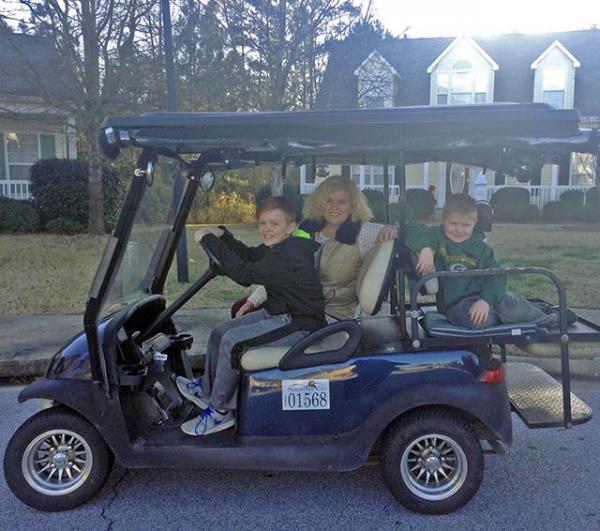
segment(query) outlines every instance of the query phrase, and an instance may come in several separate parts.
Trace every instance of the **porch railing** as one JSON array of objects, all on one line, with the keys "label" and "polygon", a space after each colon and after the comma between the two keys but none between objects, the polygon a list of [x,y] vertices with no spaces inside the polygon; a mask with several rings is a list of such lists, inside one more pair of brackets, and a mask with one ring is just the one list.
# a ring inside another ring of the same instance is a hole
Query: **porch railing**
[{"label": "porch railing", "polygon": [[[590,189],[590,185],[559,185],[553,190],[551,186],[545,186],[534,185],[530,186],[522,186],[530,192],[530,203],[542,209],[545,204],[551,201],[558,201],[562,193],[569,190],[577,190],[585,192]],[[301,194],[311,194],[316,187],[316,183],[303,183],[301,186]],[[489,201],[493,194],[501,188],[505,188],[509,185],[495,185],[487,187],[487,197]],[[396,201],[399,195],[399,185],[390,185],[390,196],[392,202]],[[368,189],[377,190],[383,192],[383,185],[374,185],[368,184],[361,187],[362,190]],[[409,187],[406,188],[423,188],[421,187]]]},{"label": "porch railing", "polygon": [[30,186],[30,181],[26,180],[0,180],[0,196],[21,200],[31,199]]},{"label": "porch railing", "polygon": [[[522,187],[529,191],[530,195],[530,203],[541,209],[546,204],[551,201],[558,201],[562,193],[566,191],[575,190],[585,192],[590,189],[590,185],[560,185],[554,188],[554,189],[550,186],[531,185]],[[492,196],[499,189],[507,187],[507,185],[488,186],[488,201]]]}]

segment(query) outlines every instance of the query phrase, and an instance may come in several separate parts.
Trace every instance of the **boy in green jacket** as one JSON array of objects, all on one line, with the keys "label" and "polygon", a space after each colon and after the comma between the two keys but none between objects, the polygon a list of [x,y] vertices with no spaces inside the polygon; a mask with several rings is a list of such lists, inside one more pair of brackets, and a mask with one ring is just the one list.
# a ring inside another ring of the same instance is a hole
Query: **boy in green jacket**
[{"label": "boy in green jacket", "polygon": [[[411,250],[419,253],[419,259],[416,266],[417,272],[423,274],[435,271],[464,271],[474,269],[491,269],[500,267],[494,255],[494,251],[485,243],[483,233],[475,230],[477,219],[477,204],[471,197],[461,194],[454,194],[447,200],[443,209],[441,227],[428,227],[417,223],[409,229],[406,244]],[[439,290],[437,296],[438,311],[445,313],[448,320],[454,325],[469,328],[484,328],[504,323],[533,322],[539,326],[548,327],[557,326],[559,322],[558,312],[552,309],[549,313],[527,301],[507,291],[507,279],[505,275],[500,276],[446,277],[439,278]],[[577,318],[570,310],[568,319],[571,323]]]}]

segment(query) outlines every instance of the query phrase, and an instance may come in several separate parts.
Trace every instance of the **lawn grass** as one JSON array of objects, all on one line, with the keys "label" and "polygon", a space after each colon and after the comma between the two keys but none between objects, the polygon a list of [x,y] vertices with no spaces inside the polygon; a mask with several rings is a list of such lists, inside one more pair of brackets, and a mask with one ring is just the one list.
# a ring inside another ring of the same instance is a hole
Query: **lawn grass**
[{"label": "lawn grass", "polygon": [[[83,314],[87,294],[106,241],[106,237],[74,236],[62,236],[43,234],[17,236],[2,234],[0,238],[0,315]],[[499,262],[504,266],[537,266],[546,267],[556,272],[566,284],[569,305],[576,307],[600,308],[600,226],[496,225],[487,240],[494,248]],[[225,308],[249,290],[219,276],[187,304],[185,308]],[[535,296],[556,302],[555,289],[549,280],[533,277],[521,277],[510,280],[510,289],[521,295],[529,297]],[[207,258],[193,239],[194,227],[189,227],[187,233],[189,256],[190,280],[195,281],[207,266]],[[242,240],[250,244],[257,244],[258,238],[255,225],[237,225],[230,228]],[[171,301],[189,285],[177,283],[175,271],[171,270],[165,288],[166,297]]]}]

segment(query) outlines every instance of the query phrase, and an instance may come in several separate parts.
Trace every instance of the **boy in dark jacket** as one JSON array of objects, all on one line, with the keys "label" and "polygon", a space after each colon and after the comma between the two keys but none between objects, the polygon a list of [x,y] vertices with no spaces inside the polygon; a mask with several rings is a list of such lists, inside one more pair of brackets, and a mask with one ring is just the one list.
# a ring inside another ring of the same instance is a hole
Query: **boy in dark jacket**
[{"label": "boy in dark jacket", "polygon": [[[467,195],[455,194],[447,200],[443,209],[441,227],[429,227],[417,224],[409,228],[406,246],[419,253],[419,258],[416,268],[419,273],[426,273],[434,271],[464,271],[472,269],[491,269],[500,267],[494,256],[494,251],[484,242],[484,234],[475,229],[477,218],[477,206],[475,201]],[[505,275],[500,276],[448,277],[439,277],[439,290],[437,296],[438,311],[445,313],[450,322],[455,325],[470,328],[484,328],[502,323],[533,322],[540,326],[548,327],[558,325],[559,320],[557,312],[546,313],[542,309],[523,299],[507,291],[507,279]],[[572,322],[575,317],[570,311],[569,318]]]},{"label": "boy in dark jacket", "polygon": [[236,405],[236,393],[240,378],[239,372],[231,367],[232,352],[236,344],[252,340],[252,345],[290,346],[326,324],[324,313],[324,298],[315,267],[315,254],[320,244],[308,239],[291,235],[296,228],[294,208],[289,201],[281,197],[266,199],[257,210],[259,231],[263,244],[257,247],[250,248],[234,238],[224,227],[199,230],[194,238],[208,247],[219,261],[226,275],[241,285],[260,284],[266,286],[267,298],[263,309],[217,325],[209,338],[204,378],[192,381],[179,376],[177,383],[180,393],[204,410],[201,415],[184,423],[181,430],[190,435],[207,435],[233,426],[235,422],[233,411]]}]

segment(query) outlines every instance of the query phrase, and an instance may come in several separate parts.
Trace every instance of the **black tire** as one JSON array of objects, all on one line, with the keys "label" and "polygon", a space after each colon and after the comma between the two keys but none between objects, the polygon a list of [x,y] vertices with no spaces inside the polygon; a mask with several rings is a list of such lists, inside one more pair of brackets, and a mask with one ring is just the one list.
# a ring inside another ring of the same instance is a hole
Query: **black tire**
[{"label": "black tire", "polygon": [[67,409],[59,406],[40,411],[25,422],[15,433],[8,444],[4,458],[4,471],[7,484],[15,495],[24,503],[38,510],[54,512],[71,509],[89,500],[104,484],[112,467],[113,455],[96,429],[83,418]]},{"label": "black tire", "polygon": [[451,412],[438,409],[416,412],[400,419],[389,429],[383,439],[381,461],[383,477],[390,491],[399,502],[411,511],[427,514],[444,514],[452,512],[466,505],[477,491],[483,478],[484,466],[483,452],[477,436],[465,419]]}]

